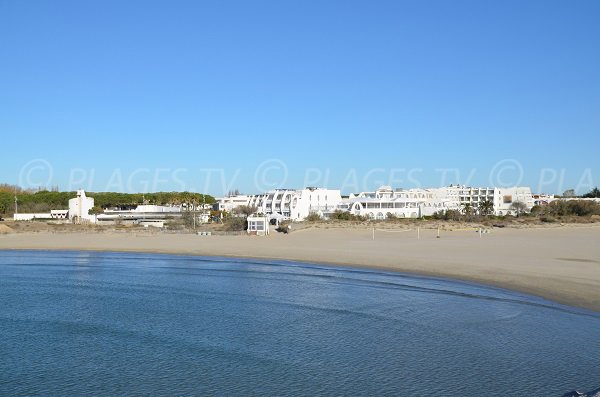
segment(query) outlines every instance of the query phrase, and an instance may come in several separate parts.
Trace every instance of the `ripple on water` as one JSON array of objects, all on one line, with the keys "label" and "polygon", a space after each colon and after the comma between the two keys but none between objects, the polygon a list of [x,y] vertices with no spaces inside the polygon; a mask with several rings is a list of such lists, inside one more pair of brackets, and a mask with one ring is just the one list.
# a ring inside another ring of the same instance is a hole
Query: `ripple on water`
[{"label": "ripple on water", "polygon": [[481,395],[482,390],[499,396],[561,395],[572,389],[591,390],[600,383],[600,317],[596,314],[509,291],[456,282],[360,269],[333,268],[301,263],[141,254],[75,252],[1,251],[0,256],[0,395],[104,395],[129,394],[176,395]]}]

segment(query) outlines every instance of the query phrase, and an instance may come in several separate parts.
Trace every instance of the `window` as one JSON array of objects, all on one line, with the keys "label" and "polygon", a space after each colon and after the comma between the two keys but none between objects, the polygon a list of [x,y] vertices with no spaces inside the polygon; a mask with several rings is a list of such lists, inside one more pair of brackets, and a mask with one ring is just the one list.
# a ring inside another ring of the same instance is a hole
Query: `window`
[{"label": "window", "polygon": [[248,224],[248,230],[251,231],[263,231],[265,230],[265,226],[264,221],[261,221],[256,220],[252,221],[249,221]]}]

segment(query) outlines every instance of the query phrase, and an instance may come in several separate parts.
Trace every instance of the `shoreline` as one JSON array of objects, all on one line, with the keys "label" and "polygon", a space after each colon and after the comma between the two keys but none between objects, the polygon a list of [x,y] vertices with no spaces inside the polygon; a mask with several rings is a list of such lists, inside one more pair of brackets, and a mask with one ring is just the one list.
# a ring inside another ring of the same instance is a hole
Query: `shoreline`
[{"label": "shoreline", "polygon": [[371,229],[313,229],[287,235],[273,234],[268,237],[234,236],[207,236],[166,234],[80,233],[21,233],[0,235],[0,250],[63,250],[173,254],[215,257],[293,261],[332,266],[341,266],[395,272],[476,283],[535,296],[566,305],[600,313],[600,229],[592,226],[587,228],[515,229],[496,230],[482,237],[471,231],[444,232],[438,240],[435,230],[421,229],[419,240],[414,233],[395,231],[377,232],[373,241]]}]

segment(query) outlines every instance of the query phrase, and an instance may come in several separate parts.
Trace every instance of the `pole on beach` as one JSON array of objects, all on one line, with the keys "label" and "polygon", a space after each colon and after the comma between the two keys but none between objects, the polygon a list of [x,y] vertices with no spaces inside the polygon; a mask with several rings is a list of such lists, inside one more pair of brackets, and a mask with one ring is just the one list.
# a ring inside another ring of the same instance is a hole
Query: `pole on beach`
[{"label": "pole on beach", "polygon": [[376,229],[372,228],[372,240],[376,239],[373,237],[375,237],[374,230]]},{"label": "pole on beach", "polygon": [[437,238],[440,238],[440,228],[438,225],[437,232]]},{"label": "pole on beach", "polygon": [[479,236],[481,239],[482,235],[482,229],[480,226],[479,231]]},{"label": "pole on beach", "polygon": [[420,229],[418,226],[417,231],[417,236],[420,241]]}]

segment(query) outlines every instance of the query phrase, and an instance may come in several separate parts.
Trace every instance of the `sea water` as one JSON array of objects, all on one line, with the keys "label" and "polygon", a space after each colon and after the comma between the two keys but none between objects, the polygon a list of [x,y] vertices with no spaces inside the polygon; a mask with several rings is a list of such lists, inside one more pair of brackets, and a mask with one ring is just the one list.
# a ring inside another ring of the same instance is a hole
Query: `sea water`
[{"label": "sea water", "polygon": [[359,269],[286,262],[146,254],[28,251],[0,251],[0,395],[7,395],[166,395],[257,395],[532,396],[557,396],[574,389],[589,390],[600,386],[600,315],[526,295],[460,282]]}]

